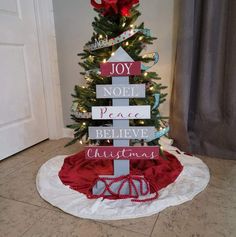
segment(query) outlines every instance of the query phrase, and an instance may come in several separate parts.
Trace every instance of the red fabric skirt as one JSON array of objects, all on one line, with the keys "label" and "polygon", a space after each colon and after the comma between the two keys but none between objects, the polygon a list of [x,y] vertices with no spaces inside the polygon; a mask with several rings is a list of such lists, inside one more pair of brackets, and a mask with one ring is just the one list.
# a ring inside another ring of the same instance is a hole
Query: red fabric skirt
[{"label": "red fabric skirt", "polygon": [[[113,175],[113,160],[89,160],[85,159],[85,153],[86,152],[82,151],[78,153],[65,158],[64,163],[59,173],[59,177],[64,185],[68,185],[72,189],[84,194],[88,196],[92,196],[92,187],[98,176],[103,175]],[[166,159],[161,158],[156,160],[130,160],[130,175],[143,175],[149,183],[156,187],[158,189],[154,191],[151,187],[151,193],[155,192],[165,187],[174,182],[181,172],[183,168],[181,164],[175,156],[165,151],[164,152]]]}]

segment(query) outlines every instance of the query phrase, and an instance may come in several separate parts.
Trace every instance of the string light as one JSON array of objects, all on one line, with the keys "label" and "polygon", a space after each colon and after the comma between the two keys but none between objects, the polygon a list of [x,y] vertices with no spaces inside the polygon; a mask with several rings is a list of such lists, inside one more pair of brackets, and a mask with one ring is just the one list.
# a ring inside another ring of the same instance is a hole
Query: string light
[{"label": "string light", "polygon": [[126,42],[125,45],[128,46],[129,44],[129,42]]},{"label": "string light", "polygon": [[146,71],[144,74],[145,78],[148,74]]},{"label": "string light", "polygon": [[103,35],[100,34],[99,37],[101,40],[103,37]]},{"label": "string light", "polygon": [[103,59],[103,63],[106,63],[106,59]]},{"label": "string light", "polygon": [[85,87],[86,86],[82,86],[83,90]]},{"label": "string light", "polygon": [[83,141],[81,140],[78,142],[81,144],[83,144]]},{"label": "string light", "polygon": [[125,21],[122,25],[123,28],[126,24]]},{"label": "string light", "polygon": [[151,92],[154,88],[152,87],[150,87]]},{"label": "string light", "polygon": [[140,42],[143,38],[143,36],[140,36],[139,38]]},{"label": "string light", "polygon": [[144,121],[140,121],[140,124],[144,124]]},{"label": "string light", "polygon": [[88,112],[84,109],[84,110],[81,111],[84,113]]},{"label": "string light", "polygon": [[81,124],[85,126],[87,124],[84,122]]},{"label": "string light", "polygon": [[115,53],[113,52],[112,51],[111,56],[114,56]]},{"label": "string light", "polygon": [[132,24],[129,26],[132,28],[135,26]]}]

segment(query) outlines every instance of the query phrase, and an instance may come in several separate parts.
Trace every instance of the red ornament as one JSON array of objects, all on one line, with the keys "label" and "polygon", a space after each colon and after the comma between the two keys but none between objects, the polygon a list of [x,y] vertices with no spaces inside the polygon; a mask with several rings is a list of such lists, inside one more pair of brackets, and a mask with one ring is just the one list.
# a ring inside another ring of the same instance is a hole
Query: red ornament
[{"label": "red ornament", "polygon": [[139,3],[139,0],[101,0],[101,3],[97,3],[96,0],[91,0],[91,3],[94,8],[99,9],[100,9],[103,15],[111,15],[115,13],[115,14],[119,14],[123,16],[129,16],[130,14],[130,10],[133,6],[134,5]]}]

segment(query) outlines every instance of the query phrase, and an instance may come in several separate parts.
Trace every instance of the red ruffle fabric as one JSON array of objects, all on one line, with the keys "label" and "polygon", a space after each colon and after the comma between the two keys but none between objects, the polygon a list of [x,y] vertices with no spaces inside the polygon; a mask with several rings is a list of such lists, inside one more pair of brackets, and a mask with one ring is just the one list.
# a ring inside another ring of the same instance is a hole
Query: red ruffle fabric
[{"label": "red ruffle fabric", "polygon": [[[78,153],[65,158],[64,163],[59,173],[59,177],[64,185],[69,185],[70,188],[84,194],[88,196],[88,197],[92,195],[92,186],[99,175],[113,175],[113,160],[85,160],[85,153],[86,152],[82,151]],[[143,175],[149,183],[156,187],[157,190],[152,190],[151,188],[151,193],[155,192],[165,187],[174,182],[181,172],[183,168],[181,164],[175,156],[167,152],[164,152],[167,159],[149,160],[130,160],[130,175]]]}]

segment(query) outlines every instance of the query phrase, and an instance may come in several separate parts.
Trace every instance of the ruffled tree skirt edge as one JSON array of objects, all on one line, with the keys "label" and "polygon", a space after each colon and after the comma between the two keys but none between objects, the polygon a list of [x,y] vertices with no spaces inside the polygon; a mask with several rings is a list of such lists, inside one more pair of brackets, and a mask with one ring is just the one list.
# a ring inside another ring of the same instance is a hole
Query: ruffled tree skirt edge
[{"label": "ruffled tree skirt edge", "polygon": [[[174,147],[167,144],[163,144],[163,149],[177,158],[183,167],[182,171],[174,182],[163,188],[158,192],[159,196],[158,199],[148,202],[131,202],[130,199],[124,199],[112,200],[99,198],[97,199],[88,199],[84,193],[71,189],[69,185],[64,185],[58,175],[64,163],[64,161],[67,156],[63,155],[54,157],[42,165],[37,174],[36,182],[37,190],[42,198],[54,206],[57,207],[65,212],[78,217],[90,219],[105,220],[114,220],[134,218],[149,216],[157,213],[168,207],[178,205],[193,199],[196,195],[205,189],[210,179],[209,169],[200,159],[194,156],[188,155]],[[154,196],[150,193],[150,197]]]}]

